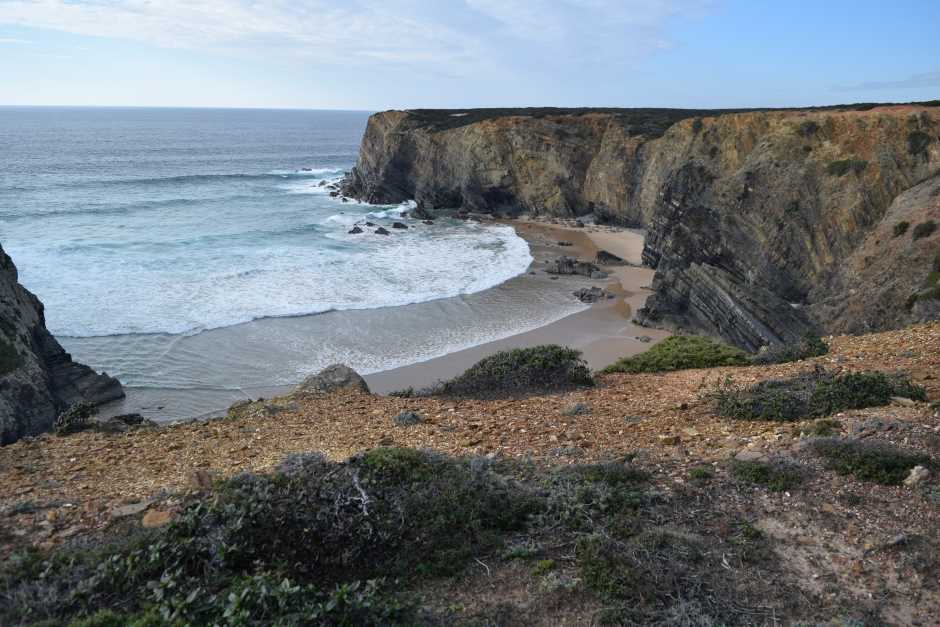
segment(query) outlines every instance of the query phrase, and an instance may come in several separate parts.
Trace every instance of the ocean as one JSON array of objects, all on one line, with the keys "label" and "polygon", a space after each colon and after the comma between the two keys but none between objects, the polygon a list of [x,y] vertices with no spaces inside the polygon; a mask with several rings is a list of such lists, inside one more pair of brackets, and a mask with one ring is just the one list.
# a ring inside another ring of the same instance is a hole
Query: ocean
[{"label": "ocean", "polygon": [[[277,393],[330,363],[343,362],[365,374],[411,364],[541,326],[582,308],[561,290],[536,289],[512,278],[524,276],[532,260],[528,244],[508,226],[441,219],[431,226],[404,216],[409,206],[371,206],[330,197],[324,183],[338,180],[354,164],[368,113],[343,111],[0,107],[0,241],[19,268],[21,282],[45,303],[47,327],[76,359],[121,379],[129,398],[113,411],[136,411],[160,420],[216,414],[236,400]],[[347,233],[353,226],[369,221],[391,230],[390,236]],[[394,221],[404,222],[409,229],[390,229]]]}]

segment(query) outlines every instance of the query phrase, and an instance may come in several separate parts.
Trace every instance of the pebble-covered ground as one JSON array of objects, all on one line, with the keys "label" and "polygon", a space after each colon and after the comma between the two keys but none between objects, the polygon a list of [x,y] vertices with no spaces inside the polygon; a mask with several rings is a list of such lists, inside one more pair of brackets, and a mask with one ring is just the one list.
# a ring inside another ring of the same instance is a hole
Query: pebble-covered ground
[{"label": "pebble-covered ground", "polygon": [[[145,525],[158,525],[172,518],[180,493],[237,472],[269,470],[291,452],[319,451],[336,460],[378,445],[429,448],[456,455],[485,455],[563,465],[638,453],[635,461],[653,474],[656,485],[664,491],[698,490],[717,507],[754,521],[755,526],[779,542],[778,555],[808,590],[818,595],[847,591],[882,606],[884,615],[901,624],[940,624],[940,591],[936,572],[919,552],[940,553],[940,490],[935,473],[916,486],[879,486],[829,472],[803,447],[811,421],[788,423],[736,421],[715,417],[709,395],[720,384],[742,385],[810,370],[817,364],[840,371],[906,371],[934,402],[940,397],[940,322],[865,336],[828,338],[830,354],[792,364],[692,370],[661,374],[599,376],[597,388],[519,399],[485,401],[382,397],[351,391],[324,396],[298,395],[254,403],[222,419],[116,433],[85,432],[63,437],[48,434],[0,448],[0,557],[28,543],[47,549],[121,520],[140,517]],[[924,402],[898,401],[889,406],[849,411],[835,416],[841,435],[884,440],[940,458],[940,410]],[[811,470],[810,481],[790,492],[770,492],[760,486],[729,490],[728,460],[734,457],[753,459],[787,457]],[[710,465],[718,480],[709,487],[690,481],[690,469]],[[392,419],[406,409],[418,413],[419,424],[398,427]]]}]

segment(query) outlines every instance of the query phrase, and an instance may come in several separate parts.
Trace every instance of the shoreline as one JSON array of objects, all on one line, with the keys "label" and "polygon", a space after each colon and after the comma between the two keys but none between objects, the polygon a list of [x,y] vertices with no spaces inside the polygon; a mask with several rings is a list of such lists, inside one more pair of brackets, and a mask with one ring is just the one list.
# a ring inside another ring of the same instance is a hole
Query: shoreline
[{"label": "shoreline", "polygon": [[[602,249],[617,255],[632,265],[622,266],[600,266],[609,276],[605,279],[591,279],[581,276],[561,276],[556,279],[570,282],[572,292],[581,287],[599,286],[615,297],[599,301],[582,310],[537,328],[412,364],[370,374],[364,376],[372,391],[379,394],[410,388],[420,389],[460,374],[481,359],[500,351],[551,343],[564,345],[580,350],[592,370],[598,370],[623,357],[640,353],[672,334],[666,330],[641,327],[632,321],[633,313],[645,304],[654,270],[641,266],[643,235],[641,231],[615,227],[592,225],[577,227],[523,218],[498,222],[510,226],[529,244],[534,260],[527,271],[529,275],[544,273],[545,262],[563,255],[589,261]],[[560,246],[558,241],[570,241],[572,246]],[[649,338],[642,342],[639,337]]]}]

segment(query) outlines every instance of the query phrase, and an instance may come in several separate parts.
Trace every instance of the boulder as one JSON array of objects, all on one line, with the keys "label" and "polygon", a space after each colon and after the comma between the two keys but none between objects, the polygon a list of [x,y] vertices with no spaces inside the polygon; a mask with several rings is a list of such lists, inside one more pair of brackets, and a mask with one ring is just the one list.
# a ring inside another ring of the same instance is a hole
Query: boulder
[{"label": "boulder", "polygon": [[393,229],[406,229],[409,227],[403,223],[399,222],[395,222],[391,225]]},{"label": "boulder", "polygon": [[573,295],[578,298],[581,302],[591,304],[596,302],[606,297],[606,291],[596,286],[593,286],[589,288],[582,288],[574,292]]},{"label": "boulder", "polygon": [[573,246],[573,243],[569,241],[562,240],[557,242],[557,246],[568,247]]},{"label": "boulder", "polygon": [[616,266],[621,266],[630,265],[625,260],[618,256],[605,250],[599,250],[596,255],[595,259],[595,263],[599,265]]},{"label": "boulder", "polygon": [[389,231],[382,227],[378,227],[374,232],[375,234],[384,235],[388,236],[391,233]]},{"label": "boulder", "polygon": [[423,220],[422,223],[426,225],[433,225],[435,221],[428,219],[427,220]]},{"label": "boulder", "polygon": [[591,263],[575,259],[565,256],[561,256],[554,261],[549,263],[549,267],[545,270],[550,274],[563,275],[579,275],[591,277],[592,273],[599,271],[598,267]]},{"label": "boulder", "polygon": [[358,234],[363,233],[363,228],[362,230],[359,226],[355,226],[350,230],[347,232],[350,234]]},{"label": "boulder", "polygon": [[929,477],[930,473],[924,466],[918,465],[911,469],[907,478],[905,478],[903,482],[906,487],[915,487],[921,483]]},{"label": "boulder", "polygon": [[335,364],[327,367],[318,373],[307,378],[296,388],[295,392],[306,394],[328,394],[341,389],[352,388],[366,393],[370,393],[367,383],[359,374],[349,367],[342,364]]},{"label": "boulder", "polygon": [[590,276],[590,278],[598,280],[600,279],[604,279],[608,278],[609,274],[603,271],[593,271]]},{"label": "boulder", "polygon": [[430,220],[434,217],[432,213],[428,211],[424,202],[418,202],[416,207],[412,209],[410,213],[413,218],[420,220]]},{"label": "boulder", "polygon": [[373,227],[377,226],[373,223],[369,221],[367,221],[366,223],[365,221],[365,226],[369,227]]}]

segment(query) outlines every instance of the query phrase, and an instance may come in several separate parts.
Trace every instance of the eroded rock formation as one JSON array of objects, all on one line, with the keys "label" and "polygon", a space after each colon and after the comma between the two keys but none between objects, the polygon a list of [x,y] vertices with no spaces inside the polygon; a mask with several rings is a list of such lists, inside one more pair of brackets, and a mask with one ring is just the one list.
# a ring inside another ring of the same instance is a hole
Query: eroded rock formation
[{"label": "eroded rock formation", "polygon": [[793,340],[809,331],[877,330],[938,317],[929,289],[940,230],[915,240],[910,232],[894,238],[893,226],[903,219],[915,224],[940,220],[934,192],[940,172],[940,107],[906,105],[742,112],[712,112],[665,110],[542,110],[390,111],[371,116],[357,165],[344,182],[344,193],[369,202],[389,203],[412,199],[428,210],[451,208],[481,212],[526,212],[570,217],[593,214],[598,220],[647,228],[644,262],[655,269],[654,292],[640,318],[652,324],[678,324],[721,337],[747,349]]},{"label": "eroded rock formation", "polygon": [[90,367],[74,362],[45,327],[43,306],[37,298],[18,283],[17,269],[0,246],[0,443],[6,444],[26,435],[33,435],[50,429],[59,413],[78,401],[85,401],[96,405],[121,398],[125,395],[119,382],[105,374],[97,374]]}]

